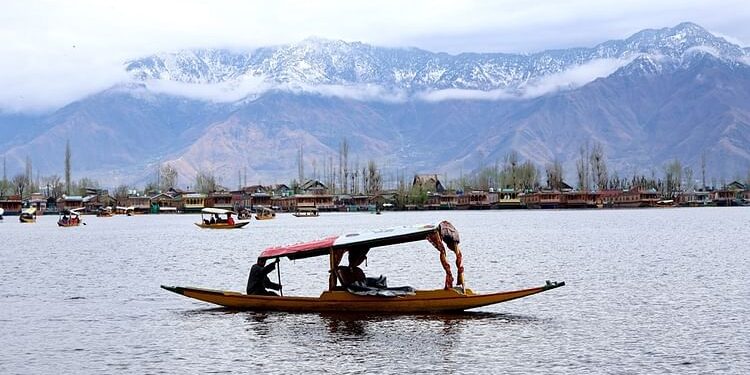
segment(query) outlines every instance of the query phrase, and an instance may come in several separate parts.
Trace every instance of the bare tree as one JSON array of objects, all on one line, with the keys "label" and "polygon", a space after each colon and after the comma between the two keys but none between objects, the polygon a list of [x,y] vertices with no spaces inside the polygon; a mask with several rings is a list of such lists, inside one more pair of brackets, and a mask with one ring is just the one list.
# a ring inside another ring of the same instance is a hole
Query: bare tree
[{"label": "bare tree", "polygon": [[536,189],[539,185],[539,172],[536,166],[530,161],[526,161],[518,167],[516,173],[518,176],[518,187],[519,187],[525,190]]},{"label": "bare tree", "polygon": [[683,168],[683,173],[685,180],[686,184],[685,188],[690,190],[693,191],[695,187],[695,184],[693,180],[694,178],[694,174],[693,169],[687,166]]},{"label": "bare tree", "polygon": [[681,190],[682,170],[682,166],[679,160],[675,159],[670,163],[666,165],[665,170],[665,184],[664,189],[662,192],[664,196],[672,196],[672,194]]},{"label": "bare tree", "polygon": [[340,144],[339,151],[339,166],[341,185],[341,192],[345,194],[349,191],[348,187],[349,169],[348,163],[349,145],[347,139],[343,138]]},{"label": "bare tree", "polygon": [[701,190],[704,191],[706,190],[706,168],[707,156],[705,151],[703,151],[701,155],[701,167],[702,185]]},{"label": "bare tree", "polygon": [[606,190],[608,179],[608,173],[605,158],[603,147],[601,143],[596,142],[591,149],[590,160],[593,182],[594,186],[599,190]]},{"label": "bare tree", "polygon": [[194,187],[197,192],[202,193],[208,193],[216,191],[218,186],[215,176],[212,172],[200,170],[196,175]]},{"label": "bare tree", "polygon": [[71,186],[72,182],[71,177],[71,152],[69,140],[66,140],[65,159],[64,171],[65,185],[65,194],[71,194]]},{"label": "bare tree", "polygon": [[25,169],[26,185],[27,183],[26,189],[30,194],[35,191],[37,191],[38,187],[33,178],[33,173],[32,162],[31,158],[27,155],[25,161]]},{"label": "bare tree", "polygon": [[547,186],[555,190],[561,190],[562,185],[563,181],[563,168],[561,162],[556,158],[553,163],[547,165],[546,169],[547,181]]},{"label": "bare tree", "polygon": [[14,176],[11,182],[14,188],[14,191],[23,198],[24,198],[24,194],[27,189],[28,185],[28,183],[27,176],[23,174],[19,174],[15,176]]},{"label": "bare tree", "polygon": [[366,193],[370,194],[374,194],[382,190],[382,179],[380,171],[379,171],[376,163],[372,160],[368,161],[367,174],[367,184]]},{"label": "bare tree", "polygon": [[509,187],[515,190],[517,190],[519,182],[518,167],[520,162],[518,153],[513,150],[506,155],[504,160],[504,164],[499,177],[500,183],[503,188]]},{"label": "bare tree", "polygon": [[128,197],[131,189],[128,185],[124,184],[120,184],[122,185],[117,186],[114,191],[113,194],[115,198],[118,202],[124,202]]},{"label": "bare tree", "polygon": [[0,197],[4,197],[10,189],[11,187],[11,183],[7,180],[6,167],[6,158],[4,155],[3,160],[3,173],[2,180],[0,180]]},{"label": "bare tree", "polygon": [[100,185],[98,181],[87,177],[83,177],[76,183],[72,184],[72,190],[79,195],[85,195],[87,189],[99,189]]},{"label": "bare tree", "polygon": [[576,167],[578,180],[578,184],[579,190],[584,191],[590,191],[589,180],[590,175],[589,170],[589,151],[588,144],[585,144],[580,147],[579,154],[579,158],[576,162]]},{"label": "bare tree", "polygon": [[47,193],[48,197],[52,197],[56,199],[61,197],[64,192],[65,187],[61,180],[61,178],[57,175],[45,176],[47,177],[42,178],[42,183],[44,186]]},{"label": "bare tree", "polygon": [[166,191],[176,186],[177,185],[178,171],[170,164],[168,163],[160,167],[159,180],[159,190]]},{"label": "bare tree", "polygon": [[304,166],[303,149],[303,146],[304,145],[300,144],[298,150],[297,160],[298,172],[298,181],[300,181],[300,183],[304,183],[305,179]]}]

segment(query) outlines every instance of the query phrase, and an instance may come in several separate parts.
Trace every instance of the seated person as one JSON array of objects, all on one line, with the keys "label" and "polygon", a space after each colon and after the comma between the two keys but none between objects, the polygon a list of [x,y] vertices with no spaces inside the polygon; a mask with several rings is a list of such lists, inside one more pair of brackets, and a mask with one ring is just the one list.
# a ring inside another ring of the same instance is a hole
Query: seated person
[{"label": "seated person", "polygon": [[232,226],[236,223],[231,215],[232,214],[228,214],[226,222],[228,225]]},{"label": "seated person", "polygon": [[281,290],[282,286],[279,284],[272,282],[267,275],[275,268],[277,261],[265,266],[266,259],[259,259],[251,268],[248,278],[246,291],[248,295],[258,295],[279,296],[275,292],[266,290],[266,288],[277,290]]},{"label": "seated person", "polygon": [[337,276],[340,282],[342,287],[347,288],[356,283],[359,283],[366,286],[366,277],[363,271],[359,267],[345,266],[338,266],[336,272]]},{"label": "seated person", "polygon": [[364,291],[374,289],[387,289],[388,285],[385,276],[381,275],[378,277],[366,277],[364,272],[361,268],[354,266],[339,266],[336,270],[336,275],[343,288],[353,292],[356,291]]}]

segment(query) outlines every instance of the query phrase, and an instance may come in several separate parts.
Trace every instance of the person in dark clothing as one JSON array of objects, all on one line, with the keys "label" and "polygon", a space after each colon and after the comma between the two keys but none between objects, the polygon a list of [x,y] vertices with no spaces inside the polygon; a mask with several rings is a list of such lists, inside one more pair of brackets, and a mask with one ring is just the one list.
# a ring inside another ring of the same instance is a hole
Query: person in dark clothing
[{"label": "person in dark clothing", "polygon": [[273,282],[269,279],[268,274],[275,269],[278,260],[268,265],[265,265],[265,259],[261,260],[259,259],[257,263],[252,266],[248,278],[247,289],[246,291],[248,295],[262,295],[277,296],[278,294],[272,291],[266,290],[266,288],[276,290],[281,290],[282,286],[279,284]]}]

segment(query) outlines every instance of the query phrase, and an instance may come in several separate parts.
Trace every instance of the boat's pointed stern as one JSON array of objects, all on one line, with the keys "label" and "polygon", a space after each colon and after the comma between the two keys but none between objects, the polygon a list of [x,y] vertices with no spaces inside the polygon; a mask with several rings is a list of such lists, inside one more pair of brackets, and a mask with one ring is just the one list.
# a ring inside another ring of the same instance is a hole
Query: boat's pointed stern
[{"label": "boat's pointed stern", "polygon": [[160,287],[165,290],[173,292],[177,294],[184,295],[185,289],[181,287],[173,286],[161,285]]}]

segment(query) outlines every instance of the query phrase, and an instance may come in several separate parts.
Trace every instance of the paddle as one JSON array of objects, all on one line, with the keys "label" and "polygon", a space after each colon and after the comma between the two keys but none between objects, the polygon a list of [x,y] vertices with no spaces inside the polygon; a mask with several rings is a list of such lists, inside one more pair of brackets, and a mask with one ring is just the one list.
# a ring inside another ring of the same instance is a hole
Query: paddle
[{"label": "paddle", "polygon": [[277,276],[279,287],[279,291],[281,296],[283,296],[283,287],[281,283],[280,274],[280,258],[276,258],[276,263],[277,263],[276,267],[277,271]]}]

